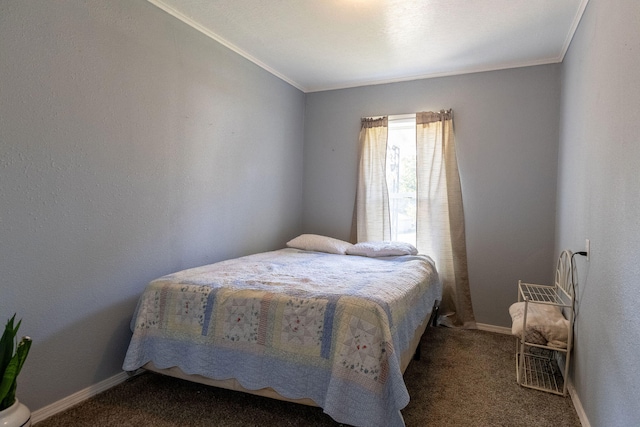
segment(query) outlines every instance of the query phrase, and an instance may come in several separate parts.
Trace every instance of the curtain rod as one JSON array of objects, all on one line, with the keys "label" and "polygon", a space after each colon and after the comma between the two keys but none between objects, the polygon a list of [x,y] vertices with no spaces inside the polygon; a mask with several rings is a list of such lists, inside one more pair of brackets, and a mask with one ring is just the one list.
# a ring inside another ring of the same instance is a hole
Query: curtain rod
[{"label": "curtain rod", "polygon": [[364,117],[360,118],[362,119],[375,120],[382,119],[386,117],[390,120],[399,120],[404,119],[411,118],[416,116],[416,113],[405,113],[407,114],[403,114],[381,115],[376,115]]},{"label": "curtain rod", "polygon": [[[380,115],[376,115],[367,117],[363,117],[362,119],[381,119],[387,117],[389,121],[407,119],[415,117],[419,113],[405,113],[401,114]],[[453,109],[441,109],[435,113],[453,113]]]}]

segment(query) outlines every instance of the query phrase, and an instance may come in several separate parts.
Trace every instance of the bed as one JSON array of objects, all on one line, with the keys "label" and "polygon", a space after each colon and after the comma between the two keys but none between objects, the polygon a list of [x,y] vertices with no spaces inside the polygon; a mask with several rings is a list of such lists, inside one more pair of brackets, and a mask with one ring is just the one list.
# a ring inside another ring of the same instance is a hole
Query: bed
[{"label": "bed", "polygon": [[417,254],[375,257],[322,252],[289,247],[275,251],[266,252],[181,271],[152,281],[141,295],[131,325],[133,333],[123,366],[124,371],[135,371],[141,368],[211,385],[320,407],[336,421],[356,426],[404,426],[400,410],[408,404],[409,396],[402,376],[413,355],[441,297],[442,289],[433,261],[427,256]]}]

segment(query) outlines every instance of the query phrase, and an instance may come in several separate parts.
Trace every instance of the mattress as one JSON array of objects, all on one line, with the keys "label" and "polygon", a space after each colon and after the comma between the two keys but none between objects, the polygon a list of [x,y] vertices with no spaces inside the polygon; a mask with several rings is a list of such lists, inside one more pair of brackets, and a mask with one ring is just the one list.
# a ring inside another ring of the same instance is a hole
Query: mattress
[{"label": "mattress", "polygon": [[246,390],[272,390],[281,397],[317,405],[338,422],[359,426],[404,426],[400,411],[410,400],[401,375],[407,362],[402,358],[416,341],[416,331],[423,327],[435,300],[441,298],[441,285],[433,262],[425,255],[372,258],[305,251],[288,248],[216,263],[171,274],[152,281],[141,296],[132,323],[133,336],[123,365],[124,370],[133,371],[144,366],[233,383]]}]

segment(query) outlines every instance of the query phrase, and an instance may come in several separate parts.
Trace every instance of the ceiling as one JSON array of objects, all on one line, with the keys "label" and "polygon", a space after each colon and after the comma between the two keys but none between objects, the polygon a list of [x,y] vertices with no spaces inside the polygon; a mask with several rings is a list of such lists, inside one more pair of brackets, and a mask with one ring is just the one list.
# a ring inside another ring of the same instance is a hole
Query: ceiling
[{"label": "ceiling", "polygon": [[155,5],[301,90],[308,92],[535,65],[562,62],[588,0],[147,0]]}]

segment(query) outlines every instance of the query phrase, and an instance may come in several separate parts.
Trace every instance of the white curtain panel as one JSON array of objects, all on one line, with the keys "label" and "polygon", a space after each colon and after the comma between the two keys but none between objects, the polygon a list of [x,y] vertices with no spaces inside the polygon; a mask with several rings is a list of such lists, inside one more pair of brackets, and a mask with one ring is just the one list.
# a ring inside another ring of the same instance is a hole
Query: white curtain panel
[{"label": "white curtain panel", "polygon": [[443,300],[441,306],[440,323],[449,326],[472,328],[476,327],[471,301],[469,286],[463,204],[456,152],[453,124],[453,111],[449,111],[416,113],[417,199],[417,247],[421,253],[428,254],[435,260],[443,286]]},{"label": "white curtain panel", "polygon": [[362,119],[360,135],[360,147],[361,147],[358,185],[357,189],[354,222],[357,242],[391,240],[391,234],[389,198],[386,180],[386,157],[388,133],[388,117],[374,119],[367,118]]}]

